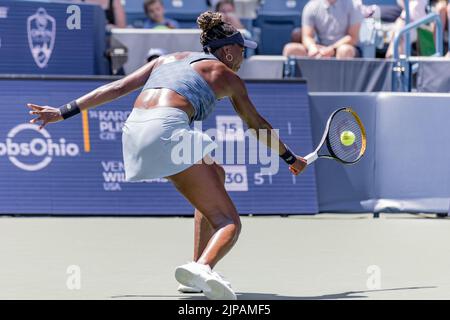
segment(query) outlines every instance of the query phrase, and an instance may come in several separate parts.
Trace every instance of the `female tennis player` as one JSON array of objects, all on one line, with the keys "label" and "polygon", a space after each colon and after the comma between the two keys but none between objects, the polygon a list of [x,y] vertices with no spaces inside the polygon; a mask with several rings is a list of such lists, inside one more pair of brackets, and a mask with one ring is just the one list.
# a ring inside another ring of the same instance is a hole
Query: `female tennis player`
[{"label": "female tennis player", "polygon": [[[236,73],[242,63],[245,47],[256,48],[256,43],[245,40],[235,28],[223,21],[220,13],[205,12],[199,16],[197,23],[202,30],[201,37],[204,53],[183,52],[163,56],[147,64],[133,73],[119,80],[103,86],[59,108],[29,104],[30,114],[37,115],[30,123],[40,122],[40,129],[50,123],[61,121],[89,109],[116,99],[137,89],[143,87],[122,130],[122,142],[126,181],[134,182],[164,177],[171,181],[176,188],[195,208],[195,237],[193,262],[177,267],[174,276],[182,286],[179,290],[204,293],[208,299],[236,299],[236,295],[227,281],[211,269],[228,253],[237,240],[242,228],[239,215],[224,186],[225,176],[224,169],[212,160],[210,155],[212,139],[203,133],[190,127],[192,120],[203,120],[211,113],[217,99],[229,97],[237,113],[249,127],[256,130],[272,130],[271,125],[259,114],[250,100],[244,83]],[[172,148],[178,141],[173,137],[179,134],[202,144],[202,152],[196,152],[190,163],[180,163],[172,159]],[[280,154],[281,158],[285,160],[293,174],[298,174],[306,167],[306,160],[295,155],[277,137],[263,142]]]}]

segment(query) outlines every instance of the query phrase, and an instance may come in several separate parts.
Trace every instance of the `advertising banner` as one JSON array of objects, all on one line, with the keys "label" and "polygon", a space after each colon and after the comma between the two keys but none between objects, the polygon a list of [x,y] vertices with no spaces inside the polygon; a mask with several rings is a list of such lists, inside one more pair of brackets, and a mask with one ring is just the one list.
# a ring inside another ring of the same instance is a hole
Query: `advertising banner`
[{"label": "advertising banner", "polygon": [[[40,131],[36,124],[31,124],[26,102],[57,107],[80,96],[97,87],[105,84],[107,80],[77,79],[72,80],[54,79],[0,79],[0,114],[2,121],[0,134],[0,214],[13,214],[140,215],[193,215],[193,208],[175,189],[170,182],[163,178],[137,183],[125,182],[122,148],[122,126],[131,112],[137,92],[105,105],[93,109],[61,122],[50,124]],[[228,99],[219,101],[215,110],[206,121],[193,123],[195,129],[215,133],[214,139],[223,150],[215,155],[218,161],[223,164],[226,172],[226,187],[241,214],[313,214],[318,212],[314,164],[299,176],[293,176],[284,162],[263,144],[253,143],[246,126],[234,110]],[[250,97],[262,116],[269,121],[295,153],[302,155],[309,153],[312,149],[310,114],[306,83],[297,81],[248,81],[247,85]],[[237,151],[243,147],[243,158]]]},{"label": "advertising banner", "polygon": [[105,49],[105,15],[100,6],[70,3],[27,2],[21,1],[0,0],[0,73],[21,74],[61,74],[92,75],[99,74],[103,71],[105,62],[103,57]]}]

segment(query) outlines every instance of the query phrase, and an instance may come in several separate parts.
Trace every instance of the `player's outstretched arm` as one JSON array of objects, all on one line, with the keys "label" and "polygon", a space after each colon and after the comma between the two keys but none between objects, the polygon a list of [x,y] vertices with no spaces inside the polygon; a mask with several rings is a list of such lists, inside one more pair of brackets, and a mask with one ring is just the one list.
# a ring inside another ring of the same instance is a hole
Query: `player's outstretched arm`
[{"label": "player's outstretched arm", "polygon": [[142,87],[149,77],[158,59],[155,59],[129,75],[116,81],[106,84],[67,104],[59,108],[48,106],[42,106],[30,103],[26,105],[32,110],[28,113],[32,115],[38,116],[29,122],[31,123],[41,122],[39,129],[41,129],[49,123],[61,121],[82,111],[101,105],[119,98],[132,92]]},{"label": "player's outstretched arm", "polygon": [[[230,96],[231,101],[236,111],[246,124],[250,128],[254,130],[258,139],[272,149],[278,152],[281,157],[287,162],[292,173],[296,175],[303,171],[306,166],[306,161],[302,158],[292,153],[281,140],[275,132],[269,122],[266,121],[258,112],[249,97],[244,82],[236,75],[230,75],[230,77],[235,77],[229,81],[231,89]],[[268,130],[266,135],[267,139],[261,139],[260,134],[261,130]]]}]

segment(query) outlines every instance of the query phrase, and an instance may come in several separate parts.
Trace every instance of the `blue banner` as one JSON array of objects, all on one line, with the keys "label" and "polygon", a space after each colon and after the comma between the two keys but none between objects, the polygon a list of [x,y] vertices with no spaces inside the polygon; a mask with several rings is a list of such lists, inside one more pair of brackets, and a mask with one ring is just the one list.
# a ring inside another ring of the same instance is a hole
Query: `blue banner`
[{"label": "blue banner", "polygon": [[[59,106],[97,87],[106,84],[106,80],[20,79],[0,79],[0,114],[2,121],[0,132],[0,214],[33,214],[128,215],[184,215],[193,213],[193,209],[166,179],[157,179],[140,183],[126,183],[122,155],[121,129],[131,111],[137,92],[106,105],[95,108],[62,122],[51,124],[39,132],[38,126],[28,123],[31,118],[25,103],[34,103],[42,105]],[[226,161],[226,187],[241,214],[313,214],[318,212],[314,165],[310,166],[302,175],[295,177],[290,173],[286,164],[280,161],[278,173],[268,174],[263,170],[274,164],[261,161],[251,164],[247,162],[230,164]],[[262,116],[270,122],[284,140],[296,153],[304,155],[312,150],[310,114],[306,83],[293,81],[249,81],[247,84],[250,96]],[[215,128],[217,133],[216,141],[237,144],[242,138],[241,134],[246,126],[237,115],[227,98],[219,102],[215,111],[208,119],[195,125],[204,131]],[[249,143],[246,152],[253,154]]]},{"label": "blue banner", "polygon": [[91,75],[104,73],[105,63],[103,56],[105,48],[105,16],[103,10],[99,6],[69,3],[28,2],[0,0],[0,73],[51,74],[64,74]]}]

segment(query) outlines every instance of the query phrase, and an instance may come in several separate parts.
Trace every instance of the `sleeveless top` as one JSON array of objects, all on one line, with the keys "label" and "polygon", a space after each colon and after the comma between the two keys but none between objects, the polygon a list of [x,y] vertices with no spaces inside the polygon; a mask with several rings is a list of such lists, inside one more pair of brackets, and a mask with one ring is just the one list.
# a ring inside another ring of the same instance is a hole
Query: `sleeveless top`
[{"label": "sleeveless top", "polygon": [[216,102],[215,94],[203,77],[192,68],[191,64],[197,61],[206,60],[218,60],[214,55],[202,53],[192,53],[185,58],[161,65],[153,71],[142,90],[157,88],[166,88],[174,91],[187,99],[191,103],[194,108],[194,115],[192,120],[203,120],[211,113],[215,106]]}]

